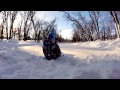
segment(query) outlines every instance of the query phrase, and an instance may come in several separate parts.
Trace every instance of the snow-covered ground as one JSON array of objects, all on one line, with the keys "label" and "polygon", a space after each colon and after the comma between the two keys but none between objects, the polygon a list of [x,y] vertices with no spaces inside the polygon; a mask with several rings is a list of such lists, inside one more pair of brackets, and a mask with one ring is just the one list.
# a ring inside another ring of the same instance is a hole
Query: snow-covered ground
[{"label": "snow-covered ground", "polygon": [[63,55],[57,59],[49,61],[45,59],[45,58],[42,51],[42,43],[36,43],[32,41],[27,41],[27,42],[15,40],[14,39],[9,41],[3,40],[5,41],[0,41],[0,79],[120,79],[120,40],[102,41],[87,42],[75,43],[59,43],[59,45],[61,49]]}]

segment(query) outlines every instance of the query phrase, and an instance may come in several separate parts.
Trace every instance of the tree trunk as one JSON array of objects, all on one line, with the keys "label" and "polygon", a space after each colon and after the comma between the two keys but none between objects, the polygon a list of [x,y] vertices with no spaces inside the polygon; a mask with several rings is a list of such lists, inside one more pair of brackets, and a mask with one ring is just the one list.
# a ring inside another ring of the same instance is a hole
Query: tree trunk
[{"label": "tree trunk", "polygon": [[119,33],[119,29],[117,20],[114,14],[114,12],[110,11],[110,13],[113,19],[116,32],[117,36],[117,38],[120,38]]},{"label": "tree trunk", "polygon": [[6,22],[6,31],[7,41],[8,39],[8,18],[5,19],[7,19]]},{"label": "tree trunk", "polygon": [[11,25],[10,30],[10,35],[9,39],[12,39],[13,33],[13,25]]}]

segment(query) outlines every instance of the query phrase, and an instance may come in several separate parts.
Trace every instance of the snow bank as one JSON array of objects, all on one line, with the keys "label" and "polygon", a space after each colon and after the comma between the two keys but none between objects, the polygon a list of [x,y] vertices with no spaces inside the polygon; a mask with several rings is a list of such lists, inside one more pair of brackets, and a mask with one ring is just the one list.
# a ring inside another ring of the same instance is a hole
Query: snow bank
[{"label": "snow bank", "polygon": [[[120,40],[112,41],[98,41],[92,42],[78,43],[72,44],[74,43],[64,44],[63,43],[59,44],[61,48],[63,55],[55,60],[51,60],[51,61],[46,60],[43,54],[41,46],[42,46],[41,43],[37,43],[30,41],[27,42],[14,40],[11,40],[7,41],[0,41],[0,79],[26,79],[120,79]],[[102,51],[102,48],[106,48],[106,47],[109,49],[103,49]],[[85,55],[85,56],[83,59],[82,56]],[[112,49],[110,48],[113,47]],[[111,42],[111,46],[110,44]]]}]

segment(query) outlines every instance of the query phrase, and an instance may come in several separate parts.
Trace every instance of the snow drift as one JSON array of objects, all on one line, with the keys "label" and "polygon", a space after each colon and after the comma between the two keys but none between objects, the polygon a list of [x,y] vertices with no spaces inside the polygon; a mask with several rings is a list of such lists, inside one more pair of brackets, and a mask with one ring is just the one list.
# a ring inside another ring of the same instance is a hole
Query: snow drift
[{"label": "snow drift", "polygon": [[104,41],[85,42],[83,43],[68,43],[70,44],[64,43],[59,43],[59,45],[61,49],[63,55],[55,60],[48,61],[45,58],[42,51],[42,43],[36,43],[32,41],[28,41],[26,42],[13,39],[13,40],[4,41],[0,41],[0,79],[120,79],[120,40]]}]

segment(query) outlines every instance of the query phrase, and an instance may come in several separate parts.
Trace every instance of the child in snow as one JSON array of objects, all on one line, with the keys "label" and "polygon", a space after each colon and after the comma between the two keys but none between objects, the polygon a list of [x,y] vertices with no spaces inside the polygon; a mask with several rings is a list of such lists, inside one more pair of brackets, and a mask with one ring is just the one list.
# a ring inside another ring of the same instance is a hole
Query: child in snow
[{"label": "child in snow", "polygon": [[61,54],[60,48],[59,47],[56,41],[56,33],[54,28],[52,28],[50,32],[49,30],[48,37],[44,40],[43,45],[43,50],[45,57],[49,60],[54,59],[60,56]]},{"label": "child in snow", "polygon": [[48,38],[50,41],[51,45],[51,49],[54,49],[55,47],[56,39],[55,41],[56,34],[54,28],[49,32]]}]

